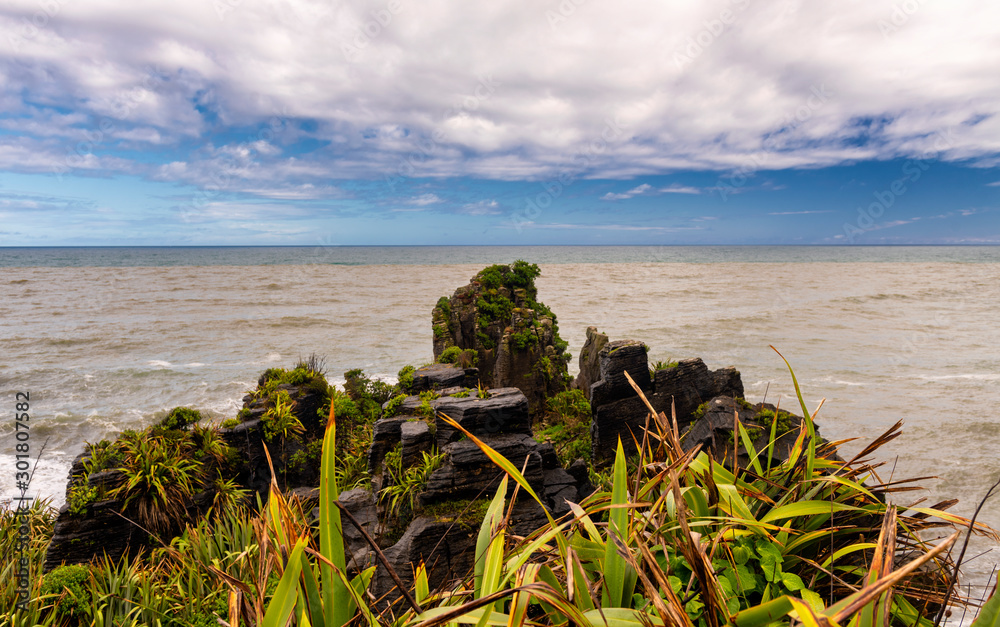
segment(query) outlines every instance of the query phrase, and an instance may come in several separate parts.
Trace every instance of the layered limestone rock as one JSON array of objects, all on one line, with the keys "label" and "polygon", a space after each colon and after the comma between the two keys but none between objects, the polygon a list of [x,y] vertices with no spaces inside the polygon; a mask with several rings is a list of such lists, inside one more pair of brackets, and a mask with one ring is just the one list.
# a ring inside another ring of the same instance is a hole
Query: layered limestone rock
[{"label": "layered limestone rock", "polygon": [[491,388],[516,387],[527,396],[531,416],[536,417],[543,413],[545,399],[567,388],[568,383],[566,343],[559,337],[555,314],[538,300],[534,280],[541,273],[536,265],[519,261],[509,266],[497,265],[488,267],[474,276],[469,285],[458,288],[451,298],[442,297],[433,311],[432,320],[435,360],[451,346],[473,352],[481,384]]},{"label": "layered limestone rock", "polygon": [[[448,416],[518,468],[552,514],[559,516],[570,511],[567,501],[578,502],[587,481],[586,466],[571,473],[562,468],[552,444],[538,442],[532,436],[527,397],[517,388],[492,389],[481,398],[477,389],[444,389],[454,395],[432,398],[426,393],[390,403],[401,415],[385,417],[376,422],[368,460],[374,492],[389,488],[395,480],[386,456],[398,447],[400,464],[396,476],[422,462],[424,452],[438,451],[441,455],[440,463],[429,475],[416,496],[417,507],[399,540],[384,552],[404,581],[410,581],[413,563],[426,562],[432,588],[468,573],[484,506],[493,497],[505,472],[471,439],[442,419],[442,415]],[[547,521],[543,509],[522,491],[510,522],[515,533],[526,535]],[[390,599],[398,595],[386,570],[380,564],[374,585],[379,596],[388,592]],[[507,494],[513,494],[515,484],[510,481]]]},{"label": "layered limestone rock", "polygon": [[586,339],[579,356],[579,372],[571,387],[581,390],[590,401],[590,386],[600,380],[600,352],[609,341],[608,337],[605,333],[600,333],[596,327],[591,326],[586,329]]},{"label": "layered limestone rock", "polygon": [[626,371],[656,411],[671,416],[671,404],[675,407],[678,423],[682,428],[692,421],[694,413],[701,404],[719,396],[742,399],[744,391],[739,372],[732,368],[710,371],[700,358],[683,360],[651,374],[649,370],[646,345],[634,340],[621,340],[607,343],[598,354],[600,380],[590,386],[593,419],[591,431],[594,461],[602,462],[613,458],[619,437],[627,454],[636,452],[635,441],[642,441],[648,409],[625,376]]},{"label": "layered limestone rock", "polygon": [[[756,456],[761,465],[776,465],[788,460],[803,423],[803,418],[780,409],[769,403],[751,404],[742,399],[728,396],[719,396],[701,405],[694,413],[693,419],[681,435],[681,443],[686,452],[699,446],[716,460],[731,468],[734,454],[740,467],[747,468],[752,461],[741,439],[735,434],[736,422],[740,423],[750,439],[752,448],[758,453],[770,449],[768,453]],[[829,444],[820,434],[818,427],[814,426],[818,448]],[[841,460],[835,451],[828,455],[830,459]],[[774,430],[774,443],[770,446],[772,426]]]}]

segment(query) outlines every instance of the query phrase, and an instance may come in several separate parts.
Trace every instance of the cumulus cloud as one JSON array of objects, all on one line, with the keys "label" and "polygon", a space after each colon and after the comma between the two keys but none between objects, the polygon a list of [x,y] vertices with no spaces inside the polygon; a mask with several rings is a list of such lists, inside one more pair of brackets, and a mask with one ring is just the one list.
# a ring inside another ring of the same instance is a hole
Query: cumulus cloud
[{"label": "cumulus cloud", "polygon": [[[488,3],[445,2],[419,7],[403,2],[395,13],[379,0],[342,1],[294,0],[271,4],[159,0],[134,6],[112,1],[40,3],[35,0],[8,0],[0,10],[0,29],[7,45],[0,53],[6,133],[0,140],[0,166],[12,171],[51,171],[81,139],[111,125],[98,148],[81,158],[78,168],[105,174],[125,173],[205,186],[224,174],[252,193],[254,177],[264,177],[270,185],[321,185],[338,178],[470,176],[497,180],[547,180],[568,168],[588,178],[627,178],[689,170],[734,170],[760,163],[768,169],[830,166],[864,160],[927,156],[994,166],[1000,154],[1000,97],[992,77],[1000,63],[1000,5],[966,0],[919,4],[914,12],[901,14],[889,3],[751,3],[744,0],[720,0],[683,4],[641,0],[625,10],[616,4],[588,3],[563,16],[560,6],[505,0]],[[679,187],[610,193],[604,198],[617,201],[647,193],[698,193],[698,188]],[[172,147],[150,165],[150,149]]]}]

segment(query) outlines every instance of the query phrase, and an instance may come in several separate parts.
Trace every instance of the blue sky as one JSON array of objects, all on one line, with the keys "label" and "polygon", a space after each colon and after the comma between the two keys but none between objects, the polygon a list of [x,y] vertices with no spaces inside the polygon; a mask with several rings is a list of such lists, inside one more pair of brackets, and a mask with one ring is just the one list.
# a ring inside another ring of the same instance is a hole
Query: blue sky
[{"label": "blue sky", "polygon": [[999,244],[1000,223],[1000,6],[990,2],[909,0],[756,2],[749,0],[599,2],[594,0],[460,2],[397,0],[155,0],[135,6],[108,0],[9,0],[0,11],[0,246],[61,245],[480,244]]}]

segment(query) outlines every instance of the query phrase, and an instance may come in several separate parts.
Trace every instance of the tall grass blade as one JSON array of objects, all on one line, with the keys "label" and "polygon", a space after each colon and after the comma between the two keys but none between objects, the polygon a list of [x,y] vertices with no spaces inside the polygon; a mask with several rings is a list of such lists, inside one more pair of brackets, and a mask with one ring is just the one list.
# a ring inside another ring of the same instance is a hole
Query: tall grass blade
[{"label": "tall grass blade", "polygon": [[809,439],[806,460],[806,478],[811,478],[813,474],[816,442],[815,429],[812,418],[803,399],[800,387],[798,383],[791,365],[775,347],[770,347],[782,358],[789,370],[793,383],[793,385],[803,413],[803,419],[806,425]]},{"label": "tall grass blade", "polygon": [[[611,539],[611,535],[615,534],[620,538],[628,538],[628,510],[622,507],[613,508],[609,511],[608,534],[604,564],[604,577],[606,598],[602,604],[604,608],[617,607],[622,607],[626,573],[626,564],[624,559],[619,555],[614,543]],[[624,506],[627,502],[627,470],[622,443],[619,439],[613,472],[613,477],[611,506]]]},{"label": "tall grass blade", "polygon": [[303,551],[309,539],[304,537],[298,540],[291,552],[285,570],[280,579],[270,602],[262,623],[263,627],[285,627],[298,599],[297,589],[299,576],[301,572]]},{"label": "tall grass blade", "polygon": [[342,524],[340,511],[335,502],[340,498],[336,478],[336,427],[335,404],[332,402],[323,441],[320,474],[319,533],[321,554],[331,562],[333,567],[321,562],[322,593],[325,623],[325,627],[342,627],[353,617],[352,596],[342,577],[336,575],[334,568],[342,572],[346,570]]}]

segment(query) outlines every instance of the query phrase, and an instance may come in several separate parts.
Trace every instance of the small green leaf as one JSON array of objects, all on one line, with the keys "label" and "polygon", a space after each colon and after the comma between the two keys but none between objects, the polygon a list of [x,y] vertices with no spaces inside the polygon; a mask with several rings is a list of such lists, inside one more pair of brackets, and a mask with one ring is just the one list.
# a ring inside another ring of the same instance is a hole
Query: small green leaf
[{"label": "small green leaf", "polygon": [[800,577],[793,573],[782,573],[781,578],[782,582],[787,590],[794,592],[802,590],[805,588],[804,584]]}]

